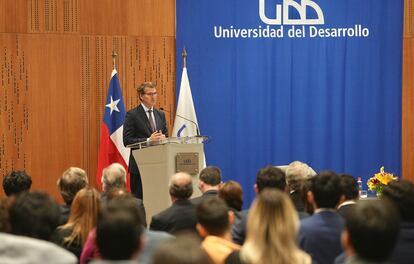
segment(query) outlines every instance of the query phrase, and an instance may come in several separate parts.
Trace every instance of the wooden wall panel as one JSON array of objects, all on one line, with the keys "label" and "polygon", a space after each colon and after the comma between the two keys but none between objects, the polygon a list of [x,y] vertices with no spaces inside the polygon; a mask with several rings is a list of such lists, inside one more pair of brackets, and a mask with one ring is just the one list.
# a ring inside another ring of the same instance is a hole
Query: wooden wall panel
[{"label": "wooden wall panel", "polygon": [[[160,96],[158,106],[173,111],[175,107],[175,0],[130,0],[120,1],[98,0],[0,0],[0,63],[1,67],[0,102],[0,171],[1,176],[14,169],[26,169],[33,178],[33,189],[46,191],[60,200],[56,186],[56,180],[68,166],[78,166],[84,168],[88,173],[91,183],[95,186],[98,145],[105,100],[112,69],[112,49],[118,53],[117,66],[127,110],[139,104],[135,86],[144,81],[150,80],[157,83]],[[171,130],[173,115],[167,113],[168,125]]]},{"label": "wooden wall panel", "polygon": [[81,34],[116,35],[143,36],[175,36],[175,0],[124,0],[120,1],[106,0],[89,0],[87,1],[81,1],[80,16],[81,22]]},{"label": "wooden wall panel", "polygon": [[414,99],[414,0],[405,0],[404,34],[403,49],[403,81],[402,104],[402,173],[403,177],[414,182],[414,103],[413,105]]}]

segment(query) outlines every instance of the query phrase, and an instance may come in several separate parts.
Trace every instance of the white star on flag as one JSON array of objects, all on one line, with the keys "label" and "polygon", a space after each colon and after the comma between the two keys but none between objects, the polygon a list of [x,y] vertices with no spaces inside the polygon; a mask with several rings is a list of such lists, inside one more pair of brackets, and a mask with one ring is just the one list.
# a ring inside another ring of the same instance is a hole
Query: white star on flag
[{"label": "white star on flag", "polygon": [[118,102],[119,104],[120,99],[113,101],[112,95],[110,98],[111,102],[105,106],[108,107],[110,110],[110,116],[114,110],[118,112],[120,112],[117,106]]}]

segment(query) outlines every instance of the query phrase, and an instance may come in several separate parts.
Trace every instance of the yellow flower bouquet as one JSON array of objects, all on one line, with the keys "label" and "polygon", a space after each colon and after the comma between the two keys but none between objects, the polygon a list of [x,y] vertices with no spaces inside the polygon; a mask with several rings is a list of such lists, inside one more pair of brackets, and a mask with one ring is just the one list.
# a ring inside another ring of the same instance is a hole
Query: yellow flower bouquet
[{"label": "yellow flower bouquet", "polygon": [[367,183],[369,191],[373,191],[377,193],[376,194],[379,198],[382,194],[383,188],[387,185],[392,181],[399,179],[391,173],[385,172],[384,170],[384,166],[380,167],[380,172],[375,174],[374,176],[369,179]]}]

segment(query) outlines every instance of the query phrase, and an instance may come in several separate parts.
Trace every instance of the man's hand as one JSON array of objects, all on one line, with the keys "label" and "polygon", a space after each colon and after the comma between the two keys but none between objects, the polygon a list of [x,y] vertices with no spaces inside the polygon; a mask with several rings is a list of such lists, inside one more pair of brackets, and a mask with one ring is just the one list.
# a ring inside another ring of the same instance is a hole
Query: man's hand
[{"label": "man's hand", "polygon": [[149,139],[150,142],[153,142],[161,140],[165,138],[165,136],[166,135],[162,134],[161,130],[157,130],[159,131],[154,131],[156,132],[152,133]]}]

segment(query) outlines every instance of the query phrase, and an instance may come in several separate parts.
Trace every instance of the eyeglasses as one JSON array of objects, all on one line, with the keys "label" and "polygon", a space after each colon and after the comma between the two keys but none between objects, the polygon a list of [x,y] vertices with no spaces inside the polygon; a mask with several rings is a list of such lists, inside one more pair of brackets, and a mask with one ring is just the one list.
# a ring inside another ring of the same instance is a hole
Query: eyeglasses
[{"label": "eyeglasses", "polygon": [[157,92],[154,92],[150,93],[145,93],[145,95],[152,96],[157,96]]}]

